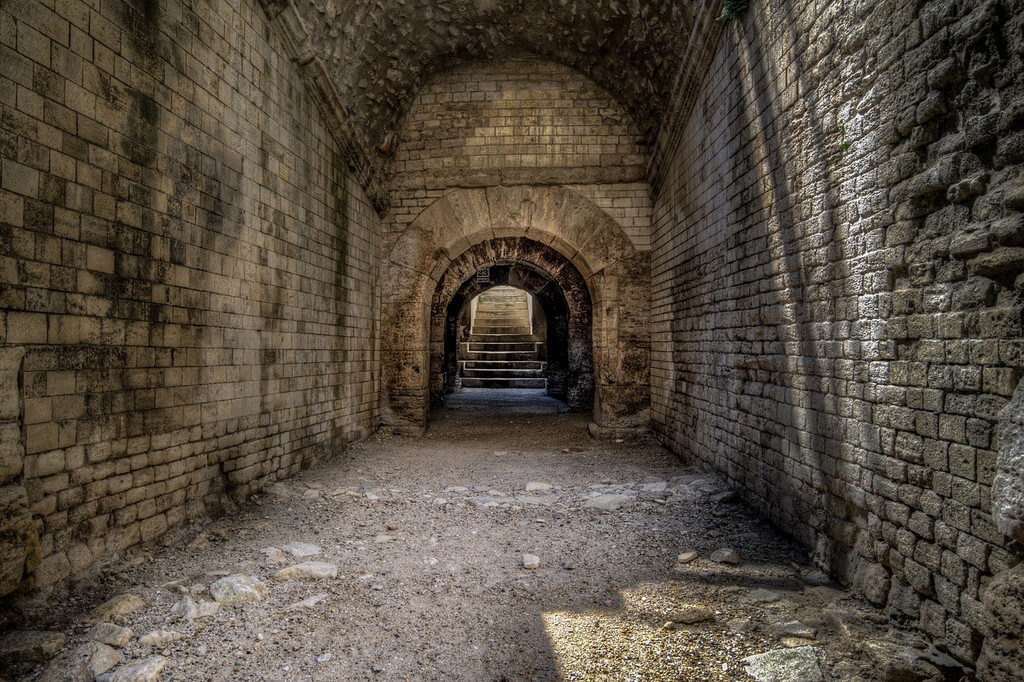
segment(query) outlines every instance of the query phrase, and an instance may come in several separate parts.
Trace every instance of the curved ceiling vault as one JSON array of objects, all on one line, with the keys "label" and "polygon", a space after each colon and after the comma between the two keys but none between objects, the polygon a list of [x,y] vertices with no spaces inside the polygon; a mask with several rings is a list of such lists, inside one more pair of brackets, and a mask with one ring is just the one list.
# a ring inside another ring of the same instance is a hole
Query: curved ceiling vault
[{"label": "curved ceiling vault", "polygon": [[676,74],[685,53],[700,3],[654,0],[295,0],[295,5],[309,29],[313,44],[346,107],[354,132],[368,149],[375,149],[396,129],[419,88],[431,74],[467,61],[512,56],[539,55],[578,70],[607,90],[632,114],[645,137],[651,138],[659,125]]}]

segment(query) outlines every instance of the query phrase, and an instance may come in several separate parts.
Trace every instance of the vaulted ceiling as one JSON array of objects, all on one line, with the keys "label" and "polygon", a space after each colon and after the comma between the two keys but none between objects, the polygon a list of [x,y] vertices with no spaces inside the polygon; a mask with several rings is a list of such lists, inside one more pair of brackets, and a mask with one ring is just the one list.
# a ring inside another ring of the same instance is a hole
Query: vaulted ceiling
[{"label": "vaulted ceiling", "polygon": [[311,35],[313,45],[346,108],[347,117],[365,148],[375,149],[389,132],[396,129],[420,87],[432,74],[466,61],[530,55],[537,55],[574,68],[602,86],[633,115],[639,128],[650,138],[656,133],[692,34],[700,2],[672,0],[295,0],[295,4]]}]

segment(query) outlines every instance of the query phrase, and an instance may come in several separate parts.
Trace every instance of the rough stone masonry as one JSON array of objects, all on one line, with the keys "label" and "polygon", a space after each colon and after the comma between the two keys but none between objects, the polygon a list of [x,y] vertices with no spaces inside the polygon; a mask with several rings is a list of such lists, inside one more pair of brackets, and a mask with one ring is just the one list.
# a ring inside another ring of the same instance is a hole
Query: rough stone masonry
[{"label": "rough stone masonry", "polygon": [[757,0],[739,18],[718,21],[720,2],[521,0],[242,1],[9,0],[0,7],[0,582],[5,618],[16,618],[18,602],[82,585],[102,562],[333,455],[378,427],[419,434],[451,386],[452,326],[485,267],[541,299],[572,404],[589,411],[598,438],[650,429],[681,458],[724,475],[749,504],[800,541],[816,563],[992,681],[1023,677],[1021,394],[1024,359],[1024,8],[1021,0]]}]

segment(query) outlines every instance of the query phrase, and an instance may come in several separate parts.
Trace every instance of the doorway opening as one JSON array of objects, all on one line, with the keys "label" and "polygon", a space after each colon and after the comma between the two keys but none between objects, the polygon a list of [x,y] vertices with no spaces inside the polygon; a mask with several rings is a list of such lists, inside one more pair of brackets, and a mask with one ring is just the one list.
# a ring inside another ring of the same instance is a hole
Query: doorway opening
[{"label": "doorway opening", "polygon": [[556,399],[575,412],[594,407],[594,378],[592,344],[592,306],[586,281],[572,264],[551,248],[526,239],[502,239],[473,246],[442,275],[435,290],[431,316],[431,366],[430,399],[433,407],[440,407],[459,391],[460,400],[483,390],[507,392],[498,400],[506,402],[514,397],[508,391],[531,392],[546,399]]},{"label": "doorway opening", "polygon": [[547,389],[547,359],[546,322],[544,312],[532,294],[512,286],[500,285],[478,294],[463,309],[459,325],[458,368],[456,387],[506,390],[515,389]]}]

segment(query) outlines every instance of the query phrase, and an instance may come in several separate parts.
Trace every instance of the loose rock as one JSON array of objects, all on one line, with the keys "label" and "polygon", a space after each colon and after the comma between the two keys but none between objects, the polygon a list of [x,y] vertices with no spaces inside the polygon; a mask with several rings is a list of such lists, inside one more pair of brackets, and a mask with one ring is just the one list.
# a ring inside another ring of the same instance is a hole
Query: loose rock
[{"label": "loose rock", "polygon": [[731,548],[721,548],[714,551],[709,558],[714,562],[735,565],[740,563],[740,556],[738,552]]},{"label": "loose rock", "polygon": [[322,548],[316,545],[300,542],[289,542],[281,547],[282,551],[290,554],[298,558],[302,558],[319,555],[322,551]]},{"label": "loose rock", "polygon": [[217,602],[230,605],[262,600],[267,596],[268,590],[266,585],[257,579],[246,575],[233,575],[218,580],[209,587],[213,597]]},{"label": "loose rock", "polygon": [[169,662],[167,658],[157,655],[123,666],[104,676],[97,678],[97,682],[156,682],[161,674],[166,668]]},{"label": "loose rock", "polygon": [[691,606],[679,610],[672,613],[669,617],[674,623],[691,624],[707,621],[714,619],[714,612],[709,608],[702,606]]},{"label": "loose rock", "polygon": [[91,611],[89,617],[89,622],[111,621],[115,616],[127,615],[144,609],[147,605],[139,596],[131,594],[124,594],[112,598],[101,604]]},{"label": "loose rock", "polygon": [[311,579],[332,579],[337,577],[338,573],[338,566],[334,564],[321,562],[305,562],[300,564],[295,565],[282,569],[275,574],[274,579],[280,581]]},{"label": "loose rock", "polygon": [[182,635],[176,631],[166,630],[157,630],[148,633],[139,638],[139,646],[149,646],[177,641],[182,639]]},{"label": "loose rock", "polygon": [[791,649],[782,649],[748,657],[743,660],[746,672],[760,682],[822,682],[823,677],[814,647],[805,646]]},{"label": "loose rock", "polygon": [[691,562],[695,560],[699,557],[699,552],[694,549],[687,549],[679,554],[677,557],[677,562],[681,564],[686,564]]},{"label": "loose rock", "polygon": [[540,559],[536,555],[528,554],[524,554],[522,558],[522,564],[524,569],[533,570],[539,568],[540,563]]},{"label": "loose rock", "polygon": [[633,500],[632,496],[620,494],[604,494],[587,500],[583,506],[586,508],[592,508],[609,511],[613,511],[631,505]]},{"label": "loose rock", "polygon": [[87,633],[87,637],[91,640],[119,648],[123,647],[134,637],[134,633],[131,629],[119,626],[112,623],[98,623]]},{"label": "loose rock", "polygon": [[769,590],[761,588],[757,588],[749,592],[744,598],[747,602],[754,603],[773,603],[778,601],[782,598],[779,593]]},{"label": "loose rock", "polygon": [[98,676],[114,667],[122,661],[122,656],[115,648],[96,642],[88,642],[69,651],[65,651],[52,660],[43,673],[42,678],[50,682],[90,682]]}]

